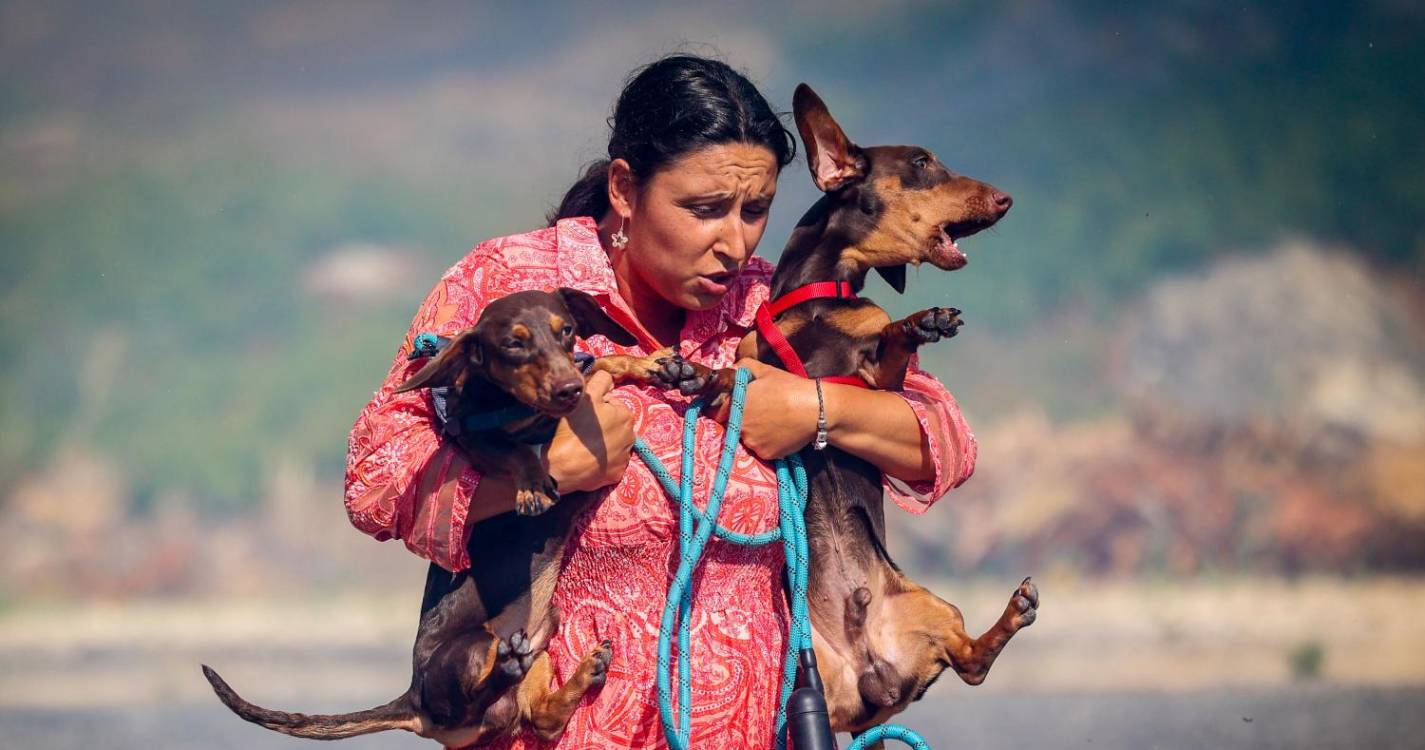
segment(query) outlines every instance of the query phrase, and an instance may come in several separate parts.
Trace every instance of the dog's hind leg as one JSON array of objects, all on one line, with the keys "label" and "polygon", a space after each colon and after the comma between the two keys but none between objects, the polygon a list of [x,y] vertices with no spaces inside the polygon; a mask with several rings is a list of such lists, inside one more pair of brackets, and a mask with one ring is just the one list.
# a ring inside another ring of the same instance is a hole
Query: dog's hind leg
[{"label": "dog's hind leg", "polygon": [[554,675],[548,652],[542,652],[535,661],[519,689],[520,712],[543,740],[555,740],[562,734],[573,712],[587,691],[604,683],[612,654],[611,642],[607,640],[584,658],[572,678],[556,690],[550,691],[549,685]]},{"label": "dog's hind leg", "polygon": [[[883,638],[894,639],[901,634],[916,634],[917,643],[924,639],[915,632],[930,629],[930,635],[938,653],[921,653],[916,660],[929,663],[943,657],[966,684],[977,685],[983,682],[997,657],[1015,633],[1034,622],[1039,601],[1038,590],[1027,577],[1013,593],[1005,610],[993,626],[978,638],[971,637],[966,631],[961,610],[913,583],[905,592],[894,597],[894,606],[886,609],[894,614],[877,632]],[[904,618],[910,618],[916,627],[908,627]],[[902,653],[916,653],[907,646]]]},{"label": "dog's hind leg", "polygon": [[1036,587],[1027,576],[1015,591],[1000,618],[990,629],[969,644],[962,645],[959,656],[952,652],[952,665],[966,683],[977,684],[983,681],[993,663],[1010,638],[1021,629],[1030,625],[1036,620],[1039,595]]},{"label": "dog's hind leg", "polygon": [[426,663],[422,665],[414,681],[421,708],[438,726],[449,727],[465,725],[478,720],[500,696],[524,677],[520,655],[507,639],[501,638],[486,626],[463,634],[437,645]]}]

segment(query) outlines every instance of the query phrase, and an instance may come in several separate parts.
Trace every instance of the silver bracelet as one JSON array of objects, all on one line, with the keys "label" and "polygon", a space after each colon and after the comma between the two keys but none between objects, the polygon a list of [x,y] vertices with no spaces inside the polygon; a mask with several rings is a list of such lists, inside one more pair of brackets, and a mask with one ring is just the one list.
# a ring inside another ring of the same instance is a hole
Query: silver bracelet
[{"label": "silver bracelet", "polygon": [[818,415],[816,435],[812,447],[819,451],[825,449],[828,445],[828,436],[826,416],[822,386],[820,378],[814,378],[818,399]]}]

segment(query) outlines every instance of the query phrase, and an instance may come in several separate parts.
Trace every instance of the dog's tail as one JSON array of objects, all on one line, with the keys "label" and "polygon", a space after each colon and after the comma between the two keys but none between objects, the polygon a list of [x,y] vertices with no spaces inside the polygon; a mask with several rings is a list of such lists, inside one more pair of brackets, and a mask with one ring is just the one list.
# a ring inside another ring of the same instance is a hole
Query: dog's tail
[{"label": "dog's tail", "polygon": [[222,702],[241,718],[271,730],[298,737],[321,740],[333,740],[393,729],[400,729],[420,733],[422,723],[405,695],[379,707],[345,714],[327,715],[311,715],[278,711],[257,706],[242,698],[209,666],[202,665],[203,672]]}]

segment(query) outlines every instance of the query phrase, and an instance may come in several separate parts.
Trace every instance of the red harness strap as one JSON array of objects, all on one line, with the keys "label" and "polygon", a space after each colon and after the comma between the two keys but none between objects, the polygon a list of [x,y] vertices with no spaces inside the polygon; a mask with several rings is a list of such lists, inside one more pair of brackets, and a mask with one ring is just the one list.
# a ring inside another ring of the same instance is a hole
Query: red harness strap
[{"label": "red harness strap", "polygon": [[[759,334],[779,356],[787,370],[804,378],[809,376],[801,359],[775,324],[772,318],[793,307],[809,300],[823,298],[854,299],[858,298],[849,281],[827,281],[813,283],[800,287],[777,299],[761,304],[756,313],[756,323]],[[828,376],[820,379],[827,382],[852,385],[864,388],[871,387],[859,376]]]}]

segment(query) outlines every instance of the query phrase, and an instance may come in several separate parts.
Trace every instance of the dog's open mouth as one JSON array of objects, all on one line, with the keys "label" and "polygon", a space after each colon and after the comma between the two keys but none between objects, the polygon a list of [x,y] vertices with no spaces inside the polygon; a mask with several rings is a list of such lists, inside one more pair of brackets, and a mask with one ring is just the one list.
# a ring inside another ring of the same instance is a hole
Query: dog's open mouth
[{"label": "dog's open mouth", "polygon": [[956,242],[972,235],[992,225],[994,222],[977,221],[949,222],[940,226],[937,235],[933,237],[926,258],[933,265],[944,270],[958,270],[968,263],[968,257]]}]

